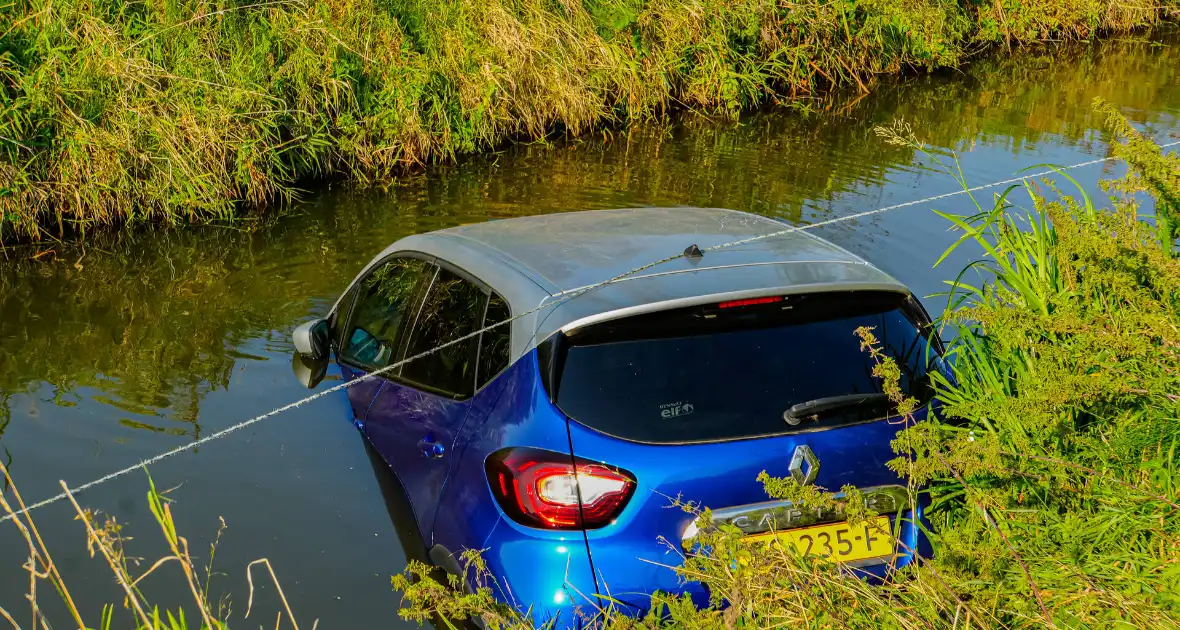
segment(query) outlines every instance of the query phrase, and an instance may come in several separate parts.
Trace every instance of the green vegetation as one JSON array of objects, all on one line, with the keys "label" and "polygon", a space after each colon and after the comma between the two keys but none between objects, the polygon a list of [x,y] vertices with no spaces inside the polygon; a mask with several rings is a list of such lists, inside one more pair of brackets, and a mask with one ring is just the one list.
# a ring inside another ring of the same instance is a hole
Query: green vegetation
[{"label": "green vegetation", "polygon": [[[969,243],[980,247],[984,255],[952,281],[941,329],[956,336],[950,346],[952,378],[935,377],[944,422],[917,422],[898,387],[898,364],[880,350],[871,330],[855,331],[878,364],[875,371],[908,422],[893,444],[898,457],[889,464],[912,489],[930,494],[933,557],[900,571],[883,585],[870,585],[845,568],[777,546],[751,547],[732,526],[705,528],[700,547],[686,549],[679,576],[708,586],[713,603],[701,610],[685,599],[655,594],[652,613],[638,621],[615,613],[609,601],[584,601],[585,612],[605,628],[710,628],[729,627],[854,628],[1180,628],[1180,335],[1180,258],[1165,226],[1178,193],[1176,160],[1140,138],[1119,116],[1109,126],[1126,141],[1117,148],[1133,170],[1125,180],[1108,184],[1115,193],[1108,208],[1099,208],[1083,190],[1073,197],[1030,183],[997,196],[971,216],[943,215],[962,235],[952,249]],[[402,615],[410,619],[481,617],[491,628],[534,628],[533,620],[492,601],[489,588],[461,596],[431,580],[399,575],[392,582],[408,599]],[[813,504],[833,504],[835,497],[787,480],[763,479],[770,495]],[[878,131],[890,142],[927,152],[905,125]],[[1139,216],[1142,191],[1154,198],[1154,217]],[[855,524],[872,515],[849,509],[846,517]],[[1026,193],[1032,207],[1019,209],[1013,198]],[[425,577],[428,568],[414,564],[408,574]],[[470,556],[469,570],[480,572],[478,557]],[[944,164],[964,184],[955,164]],[[927,157],[939,163],[946,157],[929,152]]]},{"label": "green vegetation", "polygon": [[1115,107],[1097,97],[1094,108],[1104,115],[1109,129],[1125,143],[1114,145],[1116,155],[1125,160],[1133,168],[1133,176],[1120,188],[1129,192],[1142,188],[1150,191],[1155,200],[1155,218],[1157,237],[1169,253],[1176,252],[1176,242],[1180,237],[1180,154],[1164,155],[1159,147],[1133,127]]},{"label": "green vegetation", "polygon": [[0,10],[0,239],[36,239],[111,225],[233,221],[245,208],[284,203],[297,195],[300,182],[332,176],[380,183],[407,167],[493,147],[511,138],[540,138],[553,131],[577,134],[603,123],[649,118],[676,107],[732,115],[768,101],[812,108],[819,93],[837,86],[869,90],[875,77],[912,68],[952,67],[986,46],[1079,38],[1146,27],[1177,16],[1178,0],[993,0],[808,0],[801,2],[662,0],[589,0],[579,3],[544,0],[271,0],[243,3],[172,0],[140,4],[119,0],[14,0]]}]

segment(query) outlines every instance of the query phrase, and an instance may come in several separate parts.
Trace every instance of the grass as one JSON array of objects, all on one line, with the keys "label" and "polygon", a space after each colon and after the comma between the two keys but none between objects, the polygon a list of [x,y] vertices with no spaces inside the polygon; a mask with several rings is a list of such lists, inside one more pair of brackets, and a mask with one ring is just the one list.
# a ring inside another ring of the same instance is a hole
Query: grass
[{"label": "grass", "polygon": [[729,115],[769,102],[806,108],[833,86],[870,90],[875,77],[915,68],[955,67],[984,47],[1078,38],[1151,26],[1178,14],[1177,0],[997,0],[979,3],[950,0],[809,0],[781,3],[764,0],[588,0],[580,3],[549,0],[266,0],[231,2],[227,0],[13,0],[0,10],[0,238],[36,240],[113,226],[233,221],[247,210],[288,203],[309,180],[340,177],[363,183],[388,182],[406,168],[494,147],[511,139],[582,133],[596,126],[659,116],[673,108]]},{"label": "grass", "polygon": [[[968,216],[941,215],[962,237],[949,250],[971,243],[982,256],[947,283],[950,306],[938,324],[953,339],[949,351],[950,374],[935,376],[940,421],[917,422],[898,385],[900,374],[894,358],[883,353],[869,328],[855,331],[906,422],[893,444],[897,457],[889,464],[915,495],[927,492],[931,557],[893,573],[883,584],[868,584],[851,568],[800,555],[793,548],[750,546],[733,526],[705,527],[698,546],[678,550],[684,561],[673,569],[682,579],[703,584],[711,594],[710,605],[699,608],[686,598],[657,593],[651,597],[651,612],[638,620],[620,613],[609,600],[588,598],[581,609],[594,628],[951,628],[1180,628],[1180,310],[1180,260],[1168,221],[1178,191],[1176,160],[1140,136],[1119,116],[1107,125],[1120,141],[1116,150],[1132,168],[1127,179],[1106,184],[1113,194],[1105,207],[1081,189],[1068,196],[1048,182],[1014,187],[988,201],[975,199],[977,212]],[[462,596],[429,580],[424,565],[413,565],[393,582],[406,598],[402,615],[409,619],[481,617],[489,627],[528,629],[538,626],[529,614],[495,602],[490,588]],[[814,505],[832,505],[836,498],[826,490],[763,477],[769,495]],[[878,132],[889,141],[921,151],[967,185],[955,162],[916,141],[907,126],[899,125]],[[845,517],[855,524],[874,515],[850,508]],[[1154,212],[1144,217],[1143,192],[1154,200]],[[469,556],[469,570],[483,578],[478,557]],[[1108,105],[1096,103],[1098,111],[1111,115]]]}]

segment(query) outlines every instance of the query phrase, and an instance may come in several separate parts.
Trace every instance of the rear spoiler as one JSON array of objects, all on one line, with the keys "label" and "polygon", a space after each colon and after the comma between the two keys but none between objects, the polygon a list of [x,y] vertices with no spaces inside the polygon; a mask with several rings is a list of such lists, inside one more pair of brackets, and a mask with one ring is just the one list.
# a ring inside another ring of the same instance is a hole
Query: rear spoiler
[{"label": "rear spoiler", "polygon": [[909,289],[902,284],[885,282],[849,282],[847,283],[826,283],[810,285],[797,285],[786,287],[769,287],[701,295],[654,302],[608,311],[585,317],[567,323],[560,328],[560,332],[567,334],[577,329],[605,322],[643,314],[720,302],[775,296],[809,293],[820,293],[866,291],[889,292],[910,295]]}]

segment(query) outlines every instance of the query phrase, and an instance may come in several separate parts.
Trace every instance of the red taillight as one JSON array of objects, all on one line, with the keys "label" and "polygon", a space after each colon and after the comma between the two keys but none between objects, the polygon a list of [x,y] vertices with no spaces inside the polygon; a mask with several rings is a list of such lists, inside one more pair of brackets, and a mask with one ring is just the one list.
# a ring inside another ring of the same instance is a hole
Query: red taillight
[{"label": "red taillight", "polygon": [[784,301],[783,296],[769,296],[765,297],[743,299],[721,302],[717,304],[717,308],[731,308],[747,306],[770,304]]},{"label": "red taillight", "polygon": [[502,509],[511,517],[522,524],[551,529],[593,529],[607,525],[622,511],[635,488],[635,478],[626,471],[560,453],[528,448],[501,450],[488,458],[486,468],[489,484]]}]

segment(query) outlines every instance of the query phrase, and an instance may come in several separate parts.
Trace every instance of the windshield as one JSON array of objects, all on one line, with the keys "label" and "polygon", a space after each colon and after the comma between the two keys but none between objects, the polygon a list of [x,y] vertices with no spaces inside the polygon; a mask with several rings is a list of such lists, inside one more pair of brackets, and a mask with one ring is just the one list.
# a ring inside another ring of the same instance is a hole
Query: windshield
[{"label": "windshield", "polygon": [[605,323],[572,332],[558,343],[556,376],[550,384],[557,406],[569,417],[599,431],[624,439],[656,443],[719,441],[824,429],[893,416],[895,407],[881,394],[881,382],[872,375],[873,363],[854,331],[861,326],[872,327],[884,351],[902,367],[902,390],[926,403],[931,394],[926,371],[936,356],[927,347],[928,322],[918,303],[907,295],[881,292],[845,292],[785,296],[726,302],[638,316]]}]

